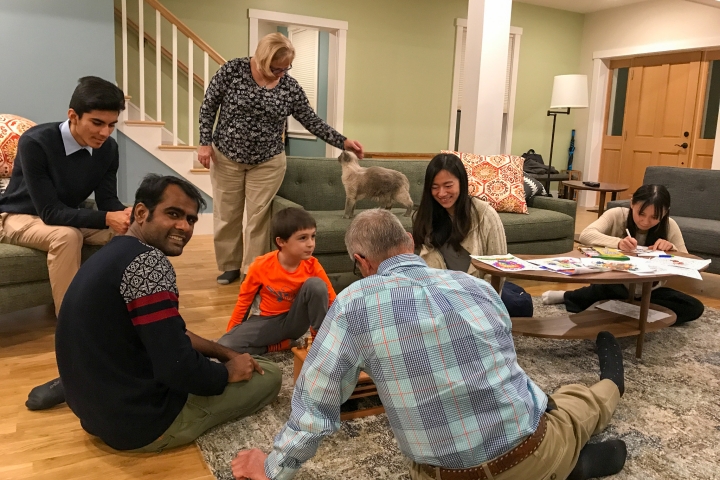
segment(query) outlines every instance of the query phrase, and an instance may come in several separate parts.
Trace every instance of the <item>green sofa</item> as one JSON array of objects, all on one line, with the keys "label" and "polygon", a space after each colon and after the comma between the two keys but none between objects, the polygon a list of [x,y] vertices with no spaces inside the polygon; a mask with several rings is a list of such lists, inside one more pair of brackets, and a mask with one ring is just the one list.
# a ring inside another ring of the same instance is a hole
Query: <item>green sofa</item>
[{"label": "green sofa", "polygon": [[[341,166],[336,158],[293,157],[289,156],[287,160],[287,170],[282,184],[271,206],[271,216],[280,210],[291,206],[303,208],[311,213],[317,222],[317,234],[315,256],[321,263],[338,291],[356,279],[352,274],[353,264],[346,251],[343,237],[352,219],[343,219],[345,194],[341,179]],[[509,252],[516,254],[559,254],[572,250],[575,224],[576,203],[572,201],[546,197],[533,197],[529,204],[529,215],[506,213],[499,213],[505,229]],[[415,203],[419,204],[428,160],[387,160],[367,159],[360,162],[363,167],[382,166],[400,171],[406,175],[410,183],[410,192]],[[402,216],[405,210],[398,205],[393,211],[400,219],[407,230],[411,230],[412,218]],[[377,207],[374,202],[363,200],[357,203],[355,214],[364,209]]]},{"label": "green sofa", "polygon": [[[53,304],[52,296],[47,265],[47,253],[39,250],[8,244],[0,243],[0,315],[28,308],[42,305]],[[82,263],[103,246],[83,245],[81,256]],[[94,200],[88,198],[80,208],[96,208]]]},{"label": "green sofa", "polygon": [[[19,246],[0,243],[0,314],[3,314],[32,307],[53,303],[47,267],[47,253],[41,251]],[[98,246],[83,245],[82,258],[83,262],[102,247]]]}]

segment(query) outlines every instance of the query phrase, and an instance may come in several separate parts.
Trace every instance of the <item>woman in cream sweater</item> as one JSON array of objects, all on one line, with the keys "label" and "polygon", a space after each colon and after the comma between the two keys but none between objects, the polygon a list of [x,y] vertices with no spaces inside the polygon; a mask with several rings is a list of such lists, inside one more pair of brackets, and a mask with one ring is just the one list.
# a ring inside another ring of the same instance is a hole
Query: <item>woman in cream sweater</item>
[{"label": "woman in cream sweater", "polygon": [[[468,177],[461,160],[454,154],[438,154],[430,161],[427,167],[422,198],[413,222],[413,237],[416,245],[421,247],[420,255],[431,268],[457,270],[481,278],[481,273],[471,263],[470,255],[498,255],[507,253],[506,239],[503,225],[497,212],[487,203],[468,194]],[[511,316],[532,316],[532,301],[529,295],[520,288],[507,282],[503,289],[501,297]],[[487,275],[484,279],[489,282],[491,278]]]},{"label": "woman in cream sweater", "polygon": [[[608,247],[630,252],[635,250],[639,244],[654,250],[687,252],[681,232],[676,222],[669,216],[670,206],[670,194],[663,185],[643,185],[633,195],[630,208],[612,208],[583,230],[579,240],[581,244]],[[621,284],[597,284],[571,291],[547,291],[542,296],[544,304],[564,303],[569,312],[576,313],[586,309],[597,301],[613,299],[627,299],[629,293],[627,287]],[[676,290],[659,285],[652,291],[651,302],[671,310],[678,316],[675,325],[694,320],[701,316],[704,310],[703,304],[695,298]]]}]

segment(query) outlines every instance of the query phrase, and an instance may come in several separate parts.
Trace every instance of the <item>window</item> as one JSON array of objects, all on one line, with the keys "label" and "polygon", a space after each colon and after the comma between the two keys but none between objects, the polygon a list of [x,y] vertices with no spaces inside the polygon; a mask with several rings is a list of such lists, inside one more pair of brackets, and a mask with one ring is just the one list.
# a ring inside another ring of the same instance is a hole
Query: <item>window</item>
[{"label": "window", "polygon": [[[319,31],[311,28],[289,26],[288,31],[288,37],[295,48],[296,53],[292,69],[287,73],[295,78],[303,89],[313,110],[317,111],[318,79],[318,71]],[[291,137],[316,138],[305,129],[294,117],[290,116],[288,120],[288,132]]]},{"label": "window", "polygon": [[[512,137],[515,90],[516,86],[518,58],[522,28],[510,27],[510,34],[508,44],[508,61],[506,69],[506,75],[501,148],[503,153],[510,153]],[[455,56],[454,85],[452,102],[453,108],[451,113],[449,143],[449,149],[457,149],[460,128],[464,81],[464,60],[466,44],[467,28],[465,19],[456,19],[457,34]]]},{"label": "window", "polygon": [[623,131],[624,118],[629,72],[629,67],[618,68],[613,70],[613,74],[609,113],[607,131],[607,135],[612,136],[621,136]]}]

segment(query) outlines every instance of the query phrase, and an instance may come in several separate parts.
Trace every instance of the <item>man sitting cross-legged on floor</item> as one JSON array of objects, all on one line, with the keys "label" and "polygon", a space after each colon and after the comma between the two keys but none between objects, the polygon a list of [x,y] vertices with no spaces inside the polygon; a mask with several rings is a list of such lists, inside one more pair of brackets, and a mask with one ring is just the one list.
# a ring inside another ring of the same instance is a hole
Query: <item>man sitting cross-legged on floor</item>
[{"label": "man sitting cross-legged on floor", "polygon": [[363,370],[375,383],[401,451],[412,461],[410,475],[413,480],[534,479],[584,479],[618,473],[624,464],[626,451],[623,441],[613,440],[586,446],[589,437],[607,427],[624,388],[622,354],[616,339],[606,331],[598,335],[597,343],[602,380],[590,387],[568,384],[549,397],[539,389],[518,365],[511,332],[511,320],[498,294],[485,281],[461,272],[429,268],[421,258],[413,254],[414,244],[397,218],[387,210],[371,209],[356,216],[345,236],[346,247],[365,277],[339,293],[308,354],[294,390],[291,417],[276,437],[273,450],[269,456],[257,449],[241,451],[232,464],[235,479],[291,479],[303,463],[314,455],[322,438],[340,427],[340,405],[350,397]]},{"label": "man sitting cross-legged on floor", "polygon": [[[302,209],[292,207],[281,210],[273,218],[271,228],[273,237],[278,249],[256,258],[250,266],[241,287],[238,299],[227,328],[227,332],[217,342],[238,352],[254,354],[287,350],[310,329],[313,338],[335,297],[335,292],[322,266],[312,255],[315,248],[316,222],[308,212]],[[251,306],[258,293],[260,297],[260,315],[250,315]]]},{"label": "man sitting cross-legged on floor", "polygon": [[[157,452],[191,442],[206,430],[227,420],[252,414],[276,398],[281,385],[281,373],[274,363],[235,352],[187,331],[178,309],[178,292],[175,272],[167,257],[180,255],[192,236],[199,209],[205,204],[197,188],[183,179],[152,174],[145,177],[137,192],[127,235],[116,237],[82,266],[69,287],[60,311],[56,334],[56,356],[67,402],[87,432],[98,437],[114,449],[144,452]],[[215,358],[224,363],[216,363],[205,357]]]}]

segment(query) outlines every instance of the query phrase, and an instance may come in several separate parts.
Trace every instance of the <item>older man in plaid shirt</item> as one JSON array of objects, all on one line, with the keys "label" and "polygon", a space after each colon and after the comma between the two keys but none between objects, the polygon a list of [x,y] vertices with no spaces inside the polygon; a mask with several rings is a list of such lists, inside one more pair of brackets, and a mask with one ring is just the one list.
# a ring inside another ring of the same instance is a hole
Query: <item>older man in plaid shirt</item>
[{"label": "older man in plaid shirt", "polygon": [[607,427],[624,388],[622,355],[615,338],[605,331],[597,339],[602,381],[592,386],[572,385],[562,387],[549,398],[518,366],[511,331],[511,322],[503,303],[487,282],[461,272],[431,269],[415,254],[412,239],[392,212],[376,209],[359,214],[348,229],[345,240],[348,251],[365,277],[340,293],[331,308],[308,355],[294,391],[291,417],[279,434],[269,457],[257,449],[240,452],[233,462],[233,473],[236,479],[291,479],[306,460],[313,457],[322,438],[340,428],[340,405],[350,397],[362,370],[373,378],[401,451],[412,460],[410,475],[413,480],[534,479],[582,479],[613,474],[621,470],[626,456],[625,444],[618,439],[585,446],[591,435]]}]

